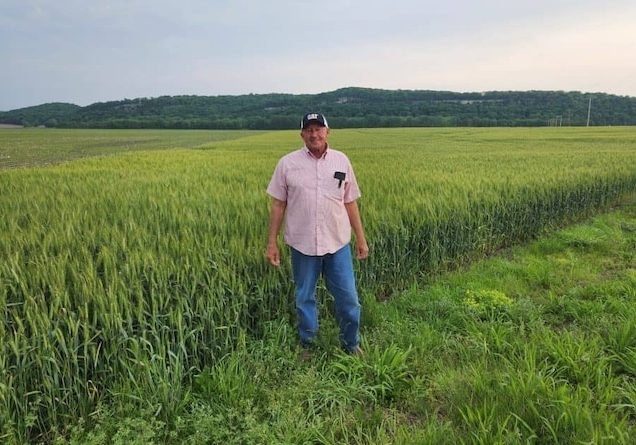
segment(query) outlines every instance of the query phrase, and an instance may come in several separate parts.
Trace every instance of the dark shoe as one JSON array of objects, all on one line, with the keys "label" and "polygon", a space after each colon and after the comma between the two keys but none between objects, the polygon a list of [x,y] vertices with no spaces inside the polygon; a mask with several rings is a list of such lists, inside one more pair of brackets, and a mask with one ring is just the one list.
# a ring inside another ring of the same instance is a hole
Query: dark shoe
[{"label": "dark shoe", "polygon": [[311,349],[303,348],[300,353],[299,356],[300,360],[304,362],[307,362],[312,360],[313,356],[313,352]]},{"label": "dark shoe", "polygon": [[350,354],[356,356],[362,356],[364,355],[364,351],[359,347],[361,346],[357,346],[352,349],[347,351]]},{"label": "dark shoe", "polygon": [[313,358],[315,349],[315,345],[312,343],[307,343],[301,342],[301,347],[302,349],[299,355],[300,359],[303,361],[309,361]]}]

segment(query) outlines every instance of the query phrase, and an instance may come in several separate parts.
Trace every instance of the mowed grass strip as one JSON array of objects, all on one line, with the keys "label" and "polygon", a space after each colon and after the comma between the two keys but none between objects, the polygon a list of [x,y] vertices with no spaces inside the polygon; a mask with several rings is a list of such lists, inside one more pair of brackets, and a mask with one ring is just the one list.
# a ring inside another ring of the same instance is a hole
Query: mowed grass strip
[{"label": "mowed grass strip", "polygon": [[[295,318],[288,257],[280,271],[267,267],[263,257],[267,226],[268,199],[264,191],[278,158],[301,143],[297,131],[256,134],[188,149],[128,152],[116,156],[88,159],[45,168],[0,171],[0,303],[4,309],[2,319],[0,418],[10,437],[25,441],[48,438],[52,431],[74,419],[90,416],[101,402],[122,396],[132,403],[154,407],[162,419],[173,419],[182,408],[194,375],[217,364],[223,355],[239,348],[244,339],[264,336],[268,321]],[[360,204],[372,249],[371,259],[356,266],[363,294],[380,300],[440,272],[605,208],[636,187],[636,154],[633,128],[601,129],[456,129],[334,130],[333,145],[346,151],[353,161],[363,193]],[[474,305],[498,295],[473,292]],[[59,141],[49,140],[53,151]]]}]

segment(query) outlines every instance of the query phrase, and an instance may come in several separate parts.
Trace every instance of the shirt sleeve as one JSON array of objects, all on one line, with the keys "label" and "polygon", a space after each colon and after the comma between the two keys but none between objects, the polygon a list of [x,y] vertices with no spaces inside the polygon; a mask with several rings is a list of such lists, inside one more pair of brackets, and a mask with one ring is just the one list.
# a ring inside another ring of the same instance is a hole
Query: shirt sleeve
[{"label": "shirt sleeve", "polygon": [[354,201],[358,199],[361,195],[353,169],[352,164],[348,161],[347,173],[347,177],[351,179],[345,183],[345,188],[344,199],[344,203],[349,203]]},{"label": "shirt sleeve", "polygon": [[278,200],[286,202],[287,200],[287,189],[283,163],[281,159],[277,165],[275,169],[269,184],[267,188],[267,193],[272,197]]}]

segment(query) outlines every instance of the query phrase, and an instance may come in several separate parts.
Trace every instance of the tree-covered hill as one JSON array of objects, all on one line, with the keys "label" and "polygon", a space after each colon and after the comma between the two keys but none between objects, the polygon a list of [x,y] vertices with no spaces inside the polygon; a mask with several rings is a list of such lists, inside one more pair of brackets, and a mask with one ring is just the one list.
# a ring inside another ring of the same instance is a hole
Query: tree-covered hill
[{"label": "tree-covered hill", "polygon": [[636,125],[636,98],[598,93],[585,94],[578,92],[549,91],[462,93],[442,91],[412,90],[383,90],[351,87],[313,95],[271,94],[255,94],[231,96],[163,96],[155,98],[142,98],[96,103],[83,107],[71,104],[53,103],[0,113],[0,123],[33,126],[76,128],[189,128],[212,129],[288,129],[297,127],[301,115],[310,110],[326,113],[332,127],[341,128],[374,127],[447,126],[514,126],[587,125],[588,107],[591,98],[590,125]]},{"label": "tree-covered hill", "polygon": [[29,126],[36,126],[41,125],[53,127],[58,126],[61,121],[67,121],[76,111],[83,109],[80,106],[67,103],[49,103],[41,105],[18,109],[7,112],[0,112],[0,124],[11,124]]}]

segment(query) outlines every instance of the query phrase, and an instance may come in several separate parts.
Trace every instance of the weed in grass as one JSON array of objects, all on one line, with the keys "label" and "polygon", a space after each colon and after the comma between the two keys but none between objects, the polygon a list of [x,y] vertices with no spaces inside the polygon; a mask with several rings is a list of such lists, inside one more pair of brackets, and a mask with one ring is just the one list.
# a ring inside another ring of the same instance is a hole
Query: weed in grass
[{"label": "weed in grass", "polygon": [[496,318],[506,313],[514,301],[504,293],[497,290],[482,289],[476,290],[468,289],[465,294],[464,303],[479,317]]}]

